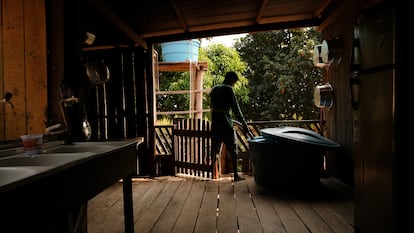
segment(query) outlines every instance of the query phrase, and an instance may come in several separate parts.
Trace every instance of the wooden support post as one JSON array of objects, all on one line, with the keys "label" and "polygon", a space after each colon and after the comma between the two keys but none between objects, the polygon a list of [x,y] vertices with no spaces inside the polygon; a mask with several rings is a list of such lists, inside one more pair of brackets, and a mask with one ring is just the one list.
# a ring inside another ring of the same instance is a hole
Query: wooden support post
[{"label": "wooden support post", "polygon": [[203,70],[202,70],[195,69],[191,71],[195,74],[195,79],[193,79],[192,86],[193,89],[191,90],[193,93],[192,98],[193,96],[193,105],[192,107],[195,112],[194,114],[194,118],[201,119],[203,118],[203,111],[202,113],[203,107],[202,103],[203,97]]}]

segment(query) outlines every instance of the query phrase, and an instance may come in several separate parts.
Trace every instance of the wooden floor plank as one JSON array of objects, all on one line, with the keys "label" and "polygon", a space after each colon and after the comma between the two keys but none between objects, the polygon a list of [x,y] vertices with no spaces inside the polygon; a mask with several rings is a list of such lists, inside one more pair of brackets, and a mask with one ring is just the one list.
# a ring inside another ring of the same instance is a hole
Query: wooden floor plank
[{"label": "wooden floor plank", "polygon": [[[89,201],[88,206],[88,233],[104,233],[106,232],[111,233],[120,232],[124,232],[123,203],[122,192],[123,188],[122,186],[122,182],[119,182],[105,190]],[[139,209],[143,207],[137,200],[154,185],[148,182],[141,182],[144,180],[140,180],[140,182],[133,182],[133,192],[134,206]]]},{"label": "wooden floor plank", "polygon": [[234,196],[234,190],[232,182],[230,178],[226,178],[219,181],[219,201],[218,206],[219,204],[217,223],[217,233],[237,233],[238,229],[238,225],[236,211],[236,204]]},{"label": "wooden floor plank", "polygon": [[217,196],[218,192],[218,182],[214,181],[206,181],[206,187],[200,208],[195,228],[195,233],[211,233],[216,231],[217,204],[218,202]]},{"label": "wooden floor plank", "polygon": [[119,191],[120,187],[121,189],[122,183],[117,183],[109,187],[97,195],[92,199],[88,202],[88,218],[87,220],[89,225],[94,225],[96,221],[97,222],[98,222],[102,221],[102,217],[104,212],[108,211],[111,207],[113,205],[118,201],[122,201],[122,197],[123,196],[119,195]]},{"label": "wooden floor plank", "polygon": [[[223,177],[219,180],[201,179],[185,177],[158,177],[134,180],[133,185],[133,205],[135,229],[135,233],[228,233],[295,233],[326,232],[353,233],[353,206],[352,189],[347,191],[348,187],[341,187],[341,183],[334,179],[322,180],[320,189],[315,189],[310,192],[288,192],[280,188],[265,188],[255,183],[253,176],[246,175],[246,180],[233,183],[230,179]],[[124,232],[122,188],[122,183],[118,183],[103,191],[88,202],[88,233],[119,233]]]},{"label": "wooden floor plank", "polygon": [[181,213],[185,202],[190,192],[192,184],[191,182],[180,182],[180,183],[176,191],[173,195],[167,206],[156,223],[151,231],[152,233],[165,232],[171,232],[172,228],[173,228],[178,217]]},{"label": "wooden floor plank", "polygon": [[149,208],[153,201],[157,200],[156,199],[167,183],[165,182],[160,182],[156,180],[153,180],[150,187],[148,187],[148,190],[141,196],[133,195],[134,197],[134,206],[133,211],[134,209],[134,215],[135,223],[137,226],[137,221],[144,215],[145,215],[148,208]]},{"label": "wooden floor plank", "polygon": [[324,221],[314,210],[310,205],[305,202],[301,200],[291,200],[290,203],[292,207],[296,213],[309,230],[310,232],[327,233],[333,233],[332,229],[327,225]]},{"label": "wooden floor plank", "polygon": [[262,225],[263,233],[286,233],[286,230],[281,222],[280,218],[275,210],[272,205],[271,200],[272,199],[271,194],[264,192],[257,188],[253,177],[247,177],[246,182],[247,180],[248,187],[251,193],[257,213],[259,217],[261,225]]},{"label": "wooden floor plank", "polygon": [[243,181],[234,182],[234,189],[236,200],[237,214],[239,226],[239,232],[241,233],[260,232],[264,232],[261,225],[253,202],[251,199],[250,190],[248,189],[246,181],[242,180]]},{"label": "wooden floor plank", "polygon": [[[100,223],[98,224],[89,223],[88,225],[88,233],[120,233],[124,232],[124,221],[123,214],[118,214],[123,212],[123,200],[122,195],[118,195],[119,197],[114,203],[109,206],[106,210],[100,213],[95,213],[95,217],[91,216],[92,212],[87,214],[93,218],[100,218],[96,220]],[[119,190],[122,190],[122,183],[119,187]],[[94,207],[88,204],[88,209],[90,209],[89,206],[92,208]],[[94,227],[89,227],[93,224]],[[93,204],[97,207],[96,203]]]},{"label": "wooden floor plank", "polygon": [[146,178],[142,178],[138,179],[134,179],[133,182],[133,193],[134,203],[137,203],[139,200],[140,199],[145,196],[147,192],[151,189],[155,181],[154,179]]},{"label": "wooden floor plank", "polygon": [[141,215],[136,223],[135,228],[135,233],[149,233],[158,220],[165,209],[167,205],[170,201],[173,195],[181,182],[160,182],[166,184],[162,190],[157,196],[157,197],[146,210],[145,214]]},{"label": "wooden floor plank", "polygon": [[206,181],[191,179],[185,182],[191,182],[191,189],[181,212],[177,219],[173,229],[172,229],[171,233],[190,233],[194,232],[195,226],[198,216],[199,212],[199,208],[201,205],[203,199]]},{"label": "wooden floor plank", "polygon": [[313,208],[329,226],[335,233],[352,233],[356,232],[352,225],[348,222],[336,212],[334,211],[330,208],[326,206],[322,203],[312,203],[311,205]]},{"label": "wooden floor plank", "polygon": [[343,203],[338,203],[337,201],[335,202],[330,202],[321,204],[328,207],[348,223],[349,225],[354,226],[354,211],[353,207],[350,207]]},{"label": "wooden floor plank", "polygon": [[283,199],[273,198],[272,201],[272,205],[278,214],[287,232],[292,233],[309,233],[308,229],[306,227],[303,223],[302,221],[293,209],[289,203],[289,202]]},{"label": "wooden floor plank", "polygon": [[354,224],[353,211],[354,213],[353,197],[353,193],[352,189],[348,186],[344,184],[334,177],[331,177],[326,179],[321,179],[321,196],[318,203],[313,204],[314,207],[318,208],[328,207],[331,211],[348,223],[348,225],[353,226]]}]

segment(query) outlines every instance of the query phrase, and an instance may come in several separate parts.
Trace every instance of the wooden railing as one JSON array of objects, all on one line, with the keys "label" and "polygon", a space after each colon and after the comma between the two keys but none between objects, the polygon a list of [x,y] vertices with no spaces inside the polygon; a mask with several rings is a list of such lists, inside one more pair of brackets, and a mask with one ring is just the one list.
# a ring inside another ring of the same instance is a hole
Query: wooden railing
[{"label": "wooden railing", "polygon": [[180,174],[208,178],[213,178],[215,174],[214,168],[215,158],[211,155],[213,154],[211,144],[211,125],[209,121],[195,118],[191,119],[182,119],[174,121],[173,134],[173,140],[175,172]]},{"label": "wooden railing", "polygon": [[[315,131],[316,132],[322,134],[323,128],[319,120],[279,120],[275,121],[263,121],[249,122],[248,125],[253,135],[247,135],[239,125],[235,124],[235,128],[237,139],[239,162],[241,165],[241,171],[246,172],[252,171],[249,154],[249,147],[248,138],[251,137],[260,135],[260,130],[266,128],[270,128],[282,126],[292,126],[299,127]],[[155,127],[155,150],[156,172],[157,175],[173,175],[175,168],[173,138],[173,125],[159,125]]]}]

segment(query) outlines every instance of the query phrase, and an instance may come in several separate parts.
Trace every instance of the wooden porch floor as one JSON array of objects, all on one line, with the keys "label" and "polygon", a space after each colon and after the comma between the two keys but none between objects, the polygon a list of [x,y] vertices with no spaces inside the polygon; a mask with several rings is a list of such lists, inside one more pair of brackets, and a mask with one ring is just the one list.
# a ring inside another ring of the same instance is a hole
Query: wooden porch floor
[{"label": "wooden porch floor", "polygon": [[[321,185],[316,190],[310,191],[283,192],[266,188],[256,185],[253,176],[245,175],[246,180],[232,182],[232,177],[225,177],[218,180],[204,180],[186,177],[174,177],[138,178],[133,180],[133,192],[135,228],[135,233],[233,233],[255,233],[284,232],[288,233],[305,232],[321,233],[330,232],[350,233],[354,232],[353,223],[353,203],[352,190],[335,178],[321,179]],[[96,196],[88,202],[88,211],[87,216],[89,233],[124,233],[123,216],[122,183],[117,183]]]}]

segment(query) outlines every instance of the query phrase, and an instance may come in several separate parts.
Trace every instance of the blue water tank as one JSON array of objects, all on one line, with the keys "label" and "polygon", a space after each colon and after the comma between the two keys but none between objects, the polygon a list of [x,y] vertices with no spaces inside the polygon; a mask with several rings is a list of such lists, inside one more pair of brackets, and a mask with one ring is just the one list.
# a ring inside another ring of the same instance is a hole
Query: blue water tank
[{"label": "blue water tank", "polygon": [[187,61],[196,62],[198,61],[198,55],[200,45],[200,41],[198,40],[184,40],[182,41],[167,42],[161,44],[163,61],[166,62],[183,62]]},{"label": "blue water tank", "polygon": [[324,170],[324,162],[323,158],[325,151],[338,149],[340,145],[333,141],[320,135],[314,131],[298,127],[284,126],[259,130],[261,135],[248,139],[249,145],[250,156],[253,166],[255,181],[259,185],[271,187],[278,187],[300,189],[310,189],[318,187],[320,178],[322,177]]}]

